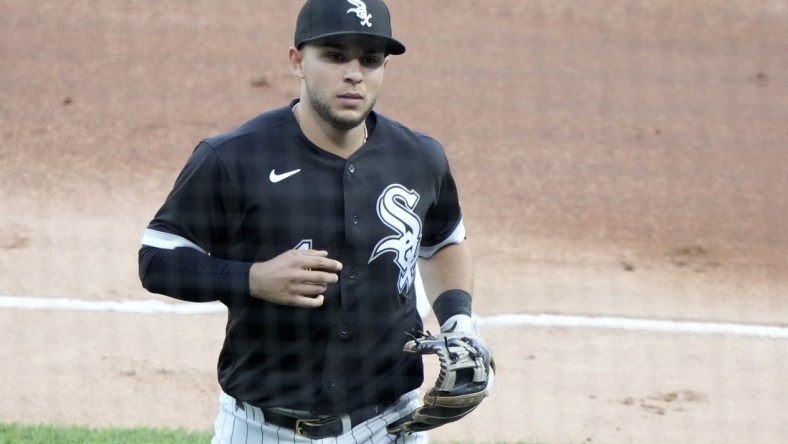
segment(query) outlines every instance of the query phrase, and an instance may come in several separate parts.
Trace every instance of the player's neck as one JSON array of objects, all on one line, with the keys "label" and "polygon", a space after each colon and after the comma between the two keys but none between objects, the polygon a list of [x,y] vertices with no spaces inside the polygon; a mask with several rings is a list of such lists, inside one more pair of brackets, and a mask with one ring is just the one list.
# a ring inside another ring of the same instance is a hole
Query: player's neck
[{"label": "player's neck", "polygon": [[313,144],[326,151],[346,159],[363,146],[368,137],[366,121],[356,127],[349,130],[341,130],[334,127],[322,119],[314,112],[309,112],[308,106],[297,103],[293,108],[293,113],[301,129],[305,135]]}]

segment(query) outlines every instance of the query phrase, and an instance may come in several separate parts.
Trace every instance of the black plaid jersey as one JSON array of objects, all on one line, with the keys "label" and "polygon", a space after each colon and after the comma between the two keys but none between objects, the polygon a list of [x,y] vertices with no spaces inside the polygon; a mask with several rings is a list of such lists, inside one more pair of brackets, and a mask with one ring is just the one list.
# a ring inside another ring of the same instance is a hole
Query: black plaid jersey
[{"label": "black plaid jersey", "polygon": [[[218,364],[219,381],[226,394],[258,406],[285,407],[329,413],[342,413],[373,404],[386,403],[421,385],[423,377],[420,357],[401,352],[410,332],[423,328],[416,306],[416,258],[430,256],[446,244],[463,242],[465,235],[457,192],[443,148],[437,141],[373,112],[368,118],[369,140],[347,160],[322,150],[306,139],[288,106],[264,113],[231,132],[202,141],[193,152],[161,209],[147,227],[140,252],[140,275],[147,289],[191,301],[221,300],[229,309],[226,336]],[[328,286],[323,307],[310,309],[281,306],[248,296],[248,270],[253,262],[268,260],[292,248],[325,250],[344,265],[338,283]]]}]

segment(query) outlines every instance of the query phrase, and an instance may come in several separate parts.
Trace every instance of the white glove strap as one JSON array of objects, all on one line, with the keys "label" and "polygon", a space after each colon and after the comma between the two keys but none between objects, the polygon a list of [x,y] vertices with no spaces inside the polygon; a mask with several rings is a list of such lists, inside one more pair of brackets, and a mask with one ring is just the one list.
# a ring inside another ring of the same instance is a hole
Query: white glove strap
[{"label": "white glove strap", "polygon": [[460,315],[455,315],[446,320],[440,327],[441,332],[453,331],[456,332],[472,332],[478,335],[479,329],[476,320],[470,316],[459,314]]}]

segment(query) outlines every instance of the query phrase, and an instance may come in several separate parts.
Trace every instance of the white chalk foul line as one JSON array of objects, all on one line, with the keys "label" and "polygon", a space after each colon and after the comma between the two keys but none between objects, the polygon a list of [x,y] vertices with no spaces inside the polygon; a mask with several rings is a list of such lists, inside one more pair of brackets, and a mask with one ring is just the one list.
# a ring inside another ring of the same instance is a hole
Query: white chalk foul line
[{"label": "white chalk foul line", "polygon": [[[708,334],[771,338],[778,339],[788,338],[788,327],[746,324],[697,322],[611,317],[541,314],[501,314],[503,315],[479,316],[477,319],[481,327],[506,327],[521,326],[606,329],[653,332],[696,334]],[[70,298],[59,298],[0,296],[0,309],[106,312],[115,312],[135,314],[193,315],[226,313],[226,307],[220,303],[168,303],[156,300],[93,301]]]},{"label": "white chalk foul line", "polygon": [[119,301],[85,300],[70,298],[20,297],[14,296],[0,296],[0,308],[11,309],[70,311],[108,312],[115,312],[135,314],[174,314],[178,315],[191,314],[213,314],[226,312],[225,306],[220,303],[168,303],[157,300],[129,300]]},{"label": "white chalk foul line", "polygon": [[590,328],[673,333],[700,334],[710,334],[773,338],[788,338],[788,328],[776,326],[746,324],[699,322],[660,320],[614,317],[605,317],[539,314],[506,314],[478,318],[480,325],[500,327],[513,326],[532,326],[578,328]]}]

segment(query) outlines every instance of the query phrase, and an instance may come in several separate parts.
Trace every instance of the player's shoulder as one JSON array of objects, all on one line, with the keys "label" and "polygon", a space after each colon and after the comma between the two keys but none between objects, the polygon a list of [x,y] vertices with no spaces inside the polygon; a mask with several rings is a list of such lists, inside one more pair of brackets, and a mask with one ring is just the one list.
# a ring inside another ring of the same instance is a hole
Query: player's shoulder
[{"label": "player's shoulder", "polygon": [[202,142],[217,150],[240,149],[247,147],[258,147],[266,146],[266,141],[274,141],[286,136],[287,131],[293,131],[294,120],[290,107],[285,106],[262,113],[233,129],[223,133],[206,138]]},{"label": "player's shoulder", "polygon": [[433,156],[437,156],[441,158],[445,156],[443,145],[437,140],[431,136],[423,132],[412,129],[400,122],[378,113],[375,113],[376,124],[375,131],[380,131],[381,139],[385,140],[389,143],[396,145],[398,150],[414,150],[417,154]]}]

